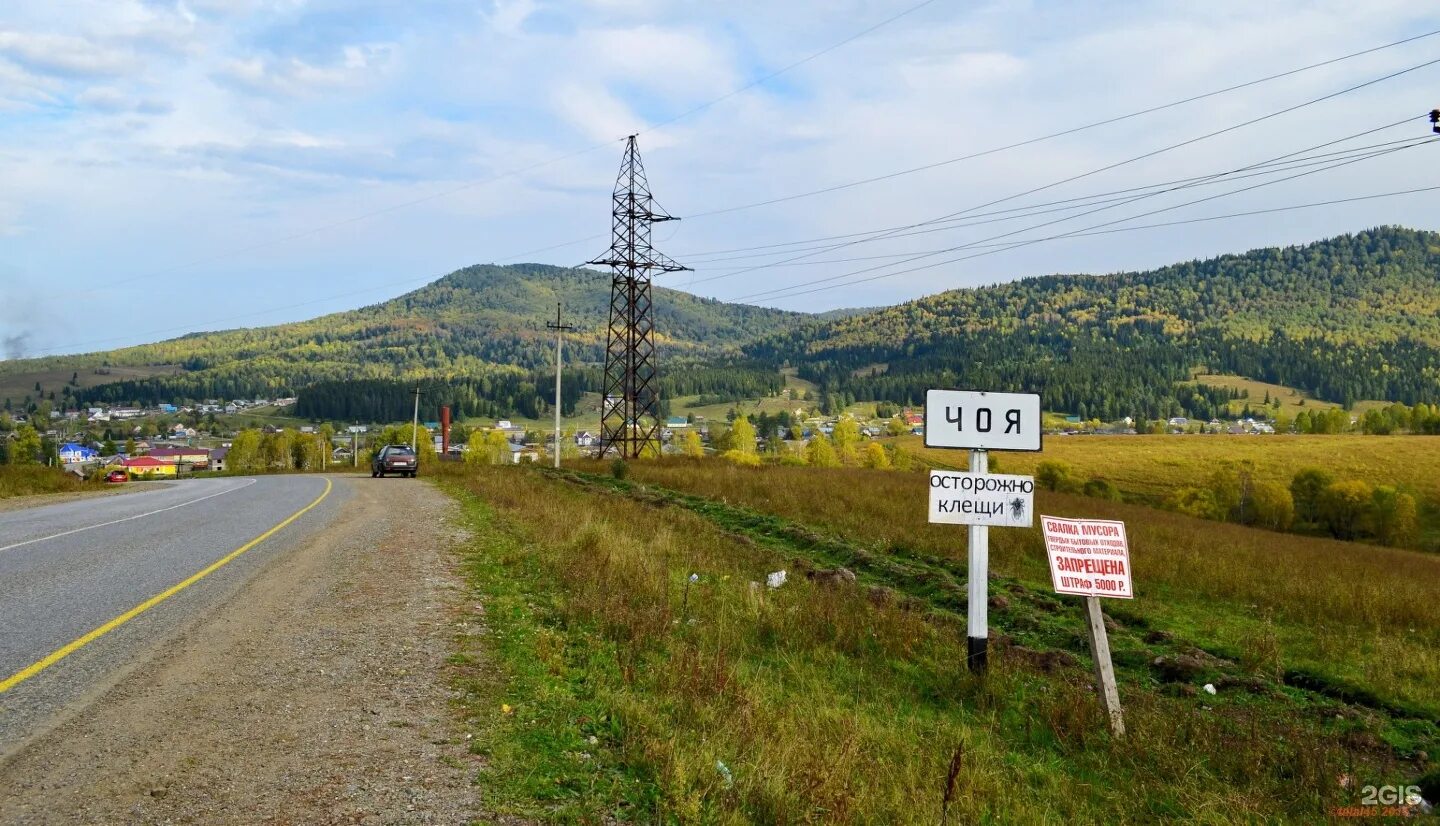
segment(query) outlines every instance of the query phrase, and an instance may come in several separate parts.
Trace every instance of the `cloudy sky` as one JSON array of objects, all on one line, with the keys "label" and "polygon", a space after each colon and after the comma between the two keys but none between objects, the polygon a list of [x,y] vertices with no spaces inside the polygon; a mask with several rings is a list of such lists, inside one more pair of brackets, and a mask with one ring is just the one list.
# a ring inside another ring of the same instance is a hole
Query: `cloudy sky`
[{"label": "cloudy sky", "polygon": [[[654,191],[666,210],[690,219],[656,228],[657,247],[697,271],[666,276],[663,283],[707,295],[806,310],[890,303],[942,290],[1059,271],[1108,272],[1315,238],[1389,222],[1437,229],[1440,191],[1132,232],[1054,239],[1011,249],[989,246],[1100,227],[1115,228],[1440,185],[1436,147],[1421,146],[1329,170],[1306,161],[1127,203],[1109,200],[1066,212],[989,213],[1235,170],[1409,118],[1408,123],[1312,151],[1335,153],[1429,134],[1421,114],[1440,104],[1440,63],[1183,147],[982,209],[976,208],[1440,58],[1440,35],[1095,129],[822,195],[792,197],[1069,129],[1440,29],[1440,8],[1426,1],[996,2],[861,0],[818,2],[641,0],[7,0],[0,9],[0,357],[102,349],[200,330],[273,323],[374,303],[472,263],[531,260],[570,266],[602,253],[622,136],[638,131]],[[772,247],[761,258],[718,252],[910,225],[970,210],[967,220],[863,244]],[[1187,206],[1188,202],[1258,184],[1265,186]]]}]

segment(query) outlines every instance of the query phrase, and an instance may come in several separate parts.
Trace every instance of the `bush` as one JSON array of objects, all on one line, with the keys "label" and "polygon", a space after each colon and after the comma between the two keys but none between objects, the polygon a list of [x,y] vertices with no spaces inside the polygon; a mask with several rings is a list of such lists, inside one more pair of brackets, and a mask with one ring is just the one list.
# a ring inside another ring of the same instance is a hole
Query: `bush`
[{"label": "bush", "polygon": [[1290,486],[1296,518],[1303,523],[1316,523],[1320,521],[1318,510],[1319,498],[1322,491],[1335,481],[1333,476],[1325,470],[1318,468],[1305,468],[1295,473]]},{"label": "bush", "polygon": [[1328,484],[1320,493],[1317,499],[1317,519],[1335,538],[1354,539],[1370,529],[1373,506],[1374,491],[1369,483],[1359,480],[1347,480]]},{"label": "bush", "polygon": [[1212,491],[1195,487],[1186,487],[1175,490],[1164,500],[1163,505],[1166,509],[1194,517],[1208,519],[1214,519],[1219,518],[1219,510]]},{"label": "bush", "polygon": [[1291,491],[1278,482],[1268,481],[1254,483],[1247,518],[1251,524],[1270,529],[1282,531],[1287,530],[1294,521],[1295,507]]},{"label": "bush", "polygon": [[1091,479],[1084,484],[1082,493],[1087,496],[1104,500],[1118,502],[1123,500],[1120,490],[1110,481],[1097,477]]},{"label": "bush", "polygon": [[1053,491],[1070,492],[1076,492],[1080,490],[1081,485],[1072,468],[1067,463],[1051,460],[1044,460],[1037,465],[1035,477],[1038,484],[1043,487]]},{"label": "bush", "polygon": [[722,454],[722,458],[735,464],[743,466],[759,467],[761,463],[760,457],[752,450],[749,453],[738,449],[732,449]]},{"label": "bush", "polygon": [[625,480],[629,473],[629,464],[622,458],[617,458],[612,461],[610,468],[612,476],[617,480]]},{"label": "bush", "polygon": [[1381,543],[1392,546],[1410,545],[1415,541],[1417,533],[1417,511],[1416,502],[1413,496],[1397,491],[1394,487],[1380,486],[1373,491],[1371,506],[1372,528],[1376,537]]}]

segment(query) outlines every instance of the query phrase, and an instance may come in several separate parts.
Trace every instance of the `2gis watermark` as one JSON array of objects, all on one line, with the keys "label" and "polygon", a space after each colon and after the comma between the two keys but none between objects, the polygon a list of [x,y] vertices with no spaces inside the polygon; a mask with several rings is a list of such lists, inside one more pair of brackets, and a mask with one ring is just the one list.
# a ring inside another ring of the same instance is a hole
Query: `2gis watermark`
[{"label": "2gis watermark", "polygon": [[[1423,798],[1421,786],[1415,785],[1371,785],[1362,786],[1359,790],[1359,799],[1357,803],[1337,807],[1330,813],[1337,818],[1417,817],[1433,812],[1433,806]],[[1348,785],[1342,779],[1342,785]]]}]

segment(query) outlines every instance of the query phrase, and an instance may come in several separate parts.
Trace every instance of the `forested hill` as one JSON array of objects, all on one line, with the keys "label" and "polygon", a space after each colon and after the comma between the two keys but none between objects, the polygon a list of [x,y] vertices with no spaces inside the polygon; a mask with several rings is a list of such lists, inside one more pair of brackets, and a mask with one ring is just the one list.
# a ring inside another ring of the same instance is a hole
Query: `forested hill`
[{"label": "forested hill", "polygon": [[[420,289],[376,305],[301,322],[259,328],[195,334],[158,343],[99,353],[0,363],[0,371],[11,373],[48,369],[79,370],[104,366],[181,365],[185,373],[140,381],[120,382],[76,392],[81,401],[144,401],[289,395],[317,382],[367,379],[474,378],[492,375],[526,373],[552,364],[554,336],[544,326],[553,319],[557,301],[564,303],[564,322],[577,328],[569,337],[568,354],[575,361],[602,361],[609,302],[608,276],[597,272],[532,264],[508,266],[480,265],[458,270]],[[809,317],[803,314],[709,300],[657,286],[653,293],[658,341],[663,361],[674,364],[736,355],[740,345],[762,335],[791,328]]]},{"label": "forested hill", "polygon": [[809,323],[747,348],[749,354],[769,361],[794,363],[829,392],[918,403],[926,386],[963,386],[1042,390],[1049,408],[1109,418],[1187,413],[1208,415],[1216,399],[1177,385],[1196,365],[1302,388],[1322,398],[1344,403],[1369,398],[1440,402],[1440,233],[1385,227],[1296,247],[1263,249],[1140,272],[1101,276],[1053,275],[982,288],[952,291],[854,317]]}]

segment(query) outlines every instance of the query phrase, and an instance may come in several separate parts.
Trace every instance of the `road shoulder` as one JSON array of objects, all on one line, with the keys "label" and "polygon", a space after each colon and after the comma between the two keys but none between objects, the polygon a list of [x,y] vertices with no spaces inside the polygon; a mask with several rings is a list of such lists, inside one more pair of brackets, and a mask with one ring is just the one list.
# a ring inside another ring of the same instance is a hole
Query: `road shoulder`
[{"label": "road shoulder", "polygon": [[67,721],[36,739],[0,766],[0,798],[8,801],[0,820],[7,823],[96,822],[179,823],[459,823],[477,819],[480,803],[473,779],[478,766],[458,739],[444,673],[453,635],[453,613],[463,594],[450,549],[464,537],[450,523],[450,499],[423,482],[338,478],[355,493],[329,529],[270,563],[232,598]]}]

